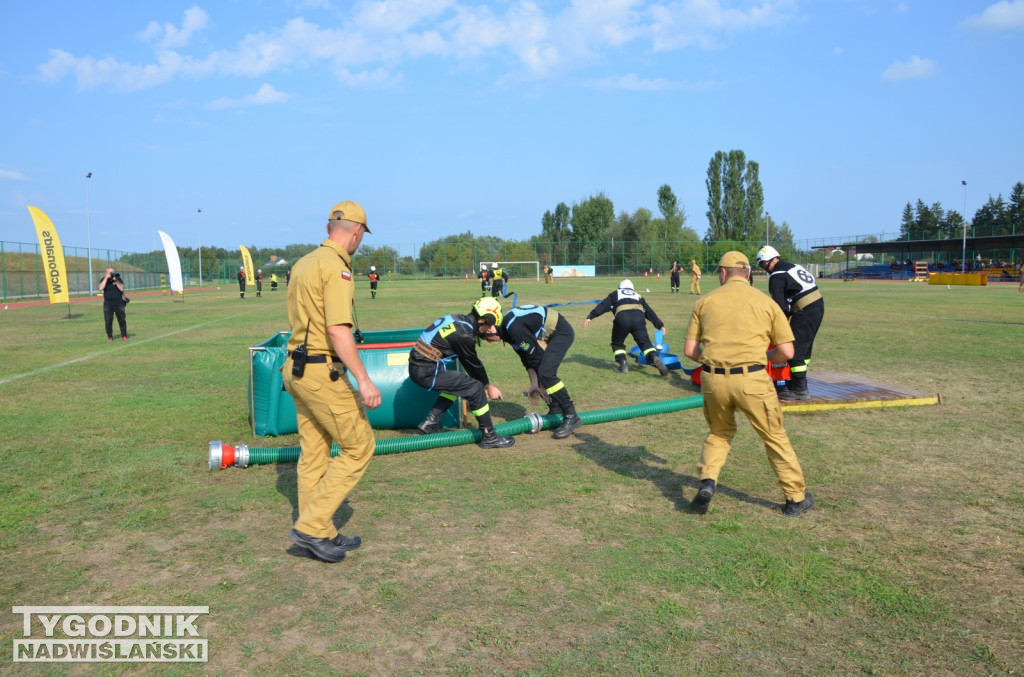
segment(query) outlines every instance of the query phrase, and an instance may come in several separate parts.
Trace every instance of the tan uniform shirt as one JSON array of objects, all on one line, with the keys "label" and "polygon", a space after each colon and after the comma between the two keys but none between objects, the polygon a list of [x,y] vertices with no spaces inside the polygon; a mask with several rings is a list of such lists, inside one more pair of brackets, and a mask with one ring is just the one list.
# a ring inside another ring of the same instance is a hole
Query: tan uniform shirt
[{"label": "tan uniform shirt", "polygon": [[[301,258],[293,267],[291,282],[288,287],[287,307],[291,332],[287,347],[290,352],[305,341],[308,355],[328,354],[337,357],[327,333],[327,327],[337,325],[353,325],[354,285],[351,264],[351,256],[338,244],[326,238],[320,247]],[[306,336],[308,322],[308,340]]]},{"label": "tan uniform shirt", "polygon": [[795,341],[788,321],[780,308],[770,297],[750,286],[744,277],[732,277],[723,285],[700,298],[695,304],[685,338],[698,341],[702,348],[701,362],[712,367],[733,367],[765,363],[769,342],[775,345]]}]

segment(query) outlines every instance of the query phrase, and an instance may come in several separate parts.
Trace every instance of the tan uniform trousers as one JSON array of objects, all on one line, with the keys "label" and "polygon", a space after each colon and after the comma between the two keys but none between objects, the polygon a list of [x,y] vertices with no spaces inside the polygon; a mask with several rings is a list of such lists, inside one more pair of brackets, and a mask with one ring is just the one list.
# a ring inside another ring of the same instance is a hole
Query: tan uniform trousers
[{"label": "tan uniform trousers", "polygon": [[798,502],[805,499],[805,482],[801,467],[783,425],[781,408],[773,384],[765,369],[751,373],[733,374],[716,374],[705,371],[701,374],[701,387],[704,400],[703,410],[711,431],[704,442],[698,467],[699,480],[712,479],[716,481],[729,453],[731,440],[737,431],[735,415],[737,409],[743,412],[764,443],[767,456],[786,498]]},{"label": "tan uniform trousers", "polygon": [[[291,374],[292,362],[288,359],[283,369],[285,389],[294,397],[301,451],[297,465],[298,513],[295,529],[315,538],[334,538],[338,533],[332,517],[366,471],[375,449],[375,440],[372,429],[358,396],[341,369],[341,365],[335,365],[341,378],[331,382],[329,364],[307,364],[302,378],[296,378]],[[331,458],[330,449],[335,440],[341,449],[336,458]]]},{"label": "tan uniform trousers", "polygon": [[700,277],[694,274],[691,278],[690,289],[690,293],[701,294],[700,281]]}]

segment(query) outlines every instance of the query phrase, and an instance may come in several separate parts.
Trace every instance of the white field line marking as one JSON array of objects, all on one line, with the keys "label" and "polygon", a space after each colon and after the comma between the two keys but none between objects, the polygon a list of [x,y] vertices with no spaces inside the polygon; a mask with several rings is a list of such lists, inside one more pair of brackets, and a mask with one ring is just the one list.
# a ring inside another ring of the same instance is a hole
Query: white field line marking
[{"label": "white field line marking", "polygon": [[[31,371],[0,379],[0,386],[5,385],[11,382],[82,362],[98,357],[111,354],[109,350],[97,352],[59,363],[38,368]],[[220,318],[165,334],[136,341],[131,341],[126,345],[122,348],[128,348],[134,345],[140,345],[163,339],[200,328],[215,323],[240,317],[253,311]]]}]

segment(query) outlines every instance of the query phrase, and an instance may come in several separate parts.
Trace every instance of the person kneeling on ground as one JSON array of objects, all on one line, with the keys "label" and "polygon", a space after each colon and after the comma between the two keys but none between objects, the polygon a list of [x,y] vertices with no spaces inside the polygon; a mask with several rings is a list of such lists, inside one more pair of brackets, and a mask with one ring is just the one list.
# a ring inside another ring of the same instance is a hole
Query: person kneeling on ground
[{"label": "person kneeling on ground", "polygon": [[610,311],[614,316],[611,338],[612,354],[618,365],[616,371],[628,374],[627,355],[625,347],[625,338],[631,335],[649,363],[653,364],[662,376],[668,376],[669,370],[663,363],[649,337],[646,324],[648,320],[659,330],[665,331],[664,324],[642,296],[635,291],[630,280],[626,279],[621,282],[616,290],[612,292],[589,313],[583,324],[585,330],[592,320]]},{"label": "person kneeling on ground", "polygon": [[[448,314],[436,320],[423,331],[409,355],[408,372],[412,381],[424,388],[440,394],[424,421],[417,426],[423,434],[440,432],[440,419],[455,401],[458,396],[465,397],[472,412],[477,419],[483,436],[477,445],[486,449],[512,446],[515,441],[513,437],[496,435],[487,399],[502,400],[502,392],[490,383],[486,371],[476,352],[477,337],[488,328],[501,323],[502,317],[500,303],[492,298],[481,298],[474,303],[470,314]],[[455,358],[463,365],[467,373],[456,371]]]}]

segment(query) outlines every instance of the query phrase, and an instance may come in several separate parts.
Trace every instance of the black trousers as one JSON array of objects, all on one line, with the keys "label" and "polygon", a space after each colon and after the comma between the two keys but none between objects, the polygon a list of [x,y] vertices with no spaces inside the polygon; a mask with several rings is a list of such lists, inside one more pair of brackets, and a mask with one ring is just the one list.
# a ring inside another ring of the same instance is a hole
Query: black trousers
[{"label": "black trousers", "polygon": [[491,293],[493,298],[497,298],[501,297],[503,291],[504,285],[504,280],[501,278],[497,278],[491,282]]},{"label": "black trousers", "polygon": [[[574,331],[572,325],[563,315],[560,315],[554,332],[547,337],[547,346],[536,369],[538,381],[546,390],[561,383],[557,370],[574,341]],[[573,406],[567,387],[563,387],[551,394],[552,399],[556,401],[566,410]]]},{"label": "black trousers", "polygon": [[646,318],[643,312],[638,310],[626,310],[616,315],[613,324],[611,338],[611,346],[614,354],[620,351],[625,352],[625,340],[630,334],[643,353],[654,348],[649,336]]},{"label": "black trousers", "polygon": [[116,314],[122,338],[127,336],[125,307],[124,303],[110,303],[104,302],[104,315],[105,327],[108,338],[113,338],[112,329],[113,319]]},{"label": "black trousers", "polygon": [[795,339],[794,344],[794,357],[788,363],[794,373],[806,372],[806,364],[811,359],[814,341],[823,319],[824,313],[824,299],[819,299],[791,316],[790,323]]},{"label": "black trousers", "polygon": [[[464,373],[454,370],[454,362],[451,370],[445,370],[445,363],[422,362],[410,359],[408,369],[409,376],[413,382],[424,388],[435,392],[449,394],[465,398],[472,411],[477,411],[483,408],[488,403],[483,384]],[[439,396],[433,408],[444,411],[451,406],[453,400]]]},{"label": "black trousers", "polygon": [[670,288],[680,288],[680,277],[679,273],[671,273],[670,278]]}]

